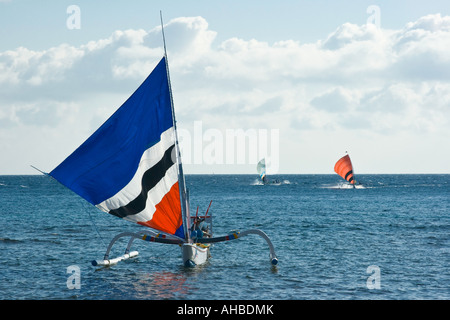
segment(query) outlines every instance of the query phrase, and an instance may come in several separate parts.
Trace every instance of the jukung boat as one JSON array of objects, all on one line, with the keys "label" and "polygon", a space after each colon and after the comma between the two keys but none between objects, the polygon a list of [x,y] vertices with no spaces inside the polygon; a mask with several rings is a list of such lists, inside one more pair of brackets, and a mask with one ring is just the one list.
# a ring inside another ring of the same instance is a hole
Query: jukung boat
[{"label": "jukung boat", "polygon": [[257,171],[260,177],[262,183],[266,183],[266,171],[265,158],[262,158],[257,164]]},{"label": "jukung boat", "polygon": [[279,182],[281,181],[277,179],[272,181],[267,178],[265,158],[262,158],[257,164],[256,170],[259,175],[261,183],[265,185],[272,184],[278,185],[282,183]]},{"label": "jukung boat", "polygon": [[[275,266],[278,261],[273,246],[268,236],[258,228],[216,237],[212,236],[212,215],[207,212],[202,216],[191,215],[188,191],[186,187],[178,139],[163,26],[161,15],[162,34],[164,42],[164,55],[149,76],[112,116],[69,156],[53,170],[47,174],[101,210],[115,216],[138,224],[144,227],[142,231],[120,233],[111,240],[102,259],[92,261],[93,266],[108,266],[139,255],[137,251],[130,251],[134,239],[181,246],[183,265],[188,266],[200,265],[206,262],[210,256],[210,244],[238,239],[251,234],[259,235],[267,242],[270,252],[270,262]],[[111,249],[117,240],[128,236],[129,240],[123,255],[115,258],[109,256]]]},{"label": "jukung boat", "polygon": [[349,155],[347,153],[346,155],[339,159],[336,163],[334,167],[334,171],[345,180],[346,180],[354,189],[356,184],[356,180],[354,176],[353,166]]}]

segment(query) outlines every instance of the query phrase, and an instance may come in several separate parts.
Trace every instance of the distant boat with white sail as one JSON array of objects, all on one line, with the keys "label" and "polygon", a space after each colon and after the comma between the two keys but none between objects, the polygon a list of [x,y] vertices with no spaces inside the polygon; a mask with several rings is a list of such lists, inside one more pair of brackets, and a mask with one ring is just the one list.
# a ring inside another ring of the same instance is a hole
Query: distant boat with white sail
[{"label": "distant boat with white sail", "polygon": [[281,184],[280,180],[276,179],[271,181],[271,180],[268,179],[266,172],[266,165],[265,158],[263,158],[257,163],[256,170],[259,175],[259,179],[261,183],[265,185],[268,184]]}]

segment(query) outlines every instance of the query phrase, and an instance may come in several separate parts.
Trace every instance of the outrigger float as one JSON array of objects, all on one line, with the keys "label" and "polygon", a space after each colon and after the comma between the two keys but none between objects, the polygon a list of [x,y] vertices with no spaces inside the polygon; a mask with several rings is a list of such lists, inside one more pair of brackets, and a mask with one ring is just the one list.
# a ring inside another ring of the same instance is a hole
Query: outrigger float
[{"label": "outrigger float", "polygon": [[[91,261],[94,266],[107,266],[138,256],[138,251],[131,251],[131,247],[135,239],[181,246],[183,265],[188,266],[200,265],[206,262],[210,256],[210,244],[238,239],[251,234],[261,236],[268,244],[270,251],[270,262],[275,266],[278,262],[274,248],[269,238],[263,231],[256,229],[233,233],[218,237],[212,236],[212,214],[208,215],[209,207],[204,216],[198,216],[198,207],[196,216],[191,216],[188,192],[186,188],[177,132],[162,18],[161,13],[161,24],[164,47],[164,55],[149,76],[117,111],[79,147],[52,171],[47,174],[101,210],[134,223],[147,227],[145,231],[120,233],[111,240],[103,259]],[[124,255],[114,258],[110,258],[111,249],[116,241],[125,237],[130,237]]]}]

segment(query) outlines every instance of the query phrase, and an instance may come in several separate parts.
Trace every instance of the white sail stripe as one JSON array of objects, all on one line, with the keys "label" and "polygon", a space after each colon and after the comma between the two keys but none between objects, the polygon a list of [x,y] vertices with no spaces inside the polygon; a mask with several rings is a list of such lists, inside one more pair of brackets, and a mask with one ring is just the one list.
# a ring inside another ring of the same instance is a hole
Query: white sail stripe
[{"label": "white sail stripe", "polygon": [[161,140],[157,143],[145,151],[142,156],[137,170],[130,182],[120,191],[110,198],[97,205],[100,209],[108,211],[117,209],[126,205],[135,199],[142,191],[142,178],[146,171],[159,162],[162,158],[166,150],[170,148],[174,143],[174,128],[172,127],[161,134]]},{"label": "white sail stripe", "polygon": [[159,181],[148,193],[146,204],[144,210],[137,214],[124,217],[124,219],[133,222],[146,222],[152,219],[153,215],[156,210],[156,206],[170,190],[174,184],[178,183],[178,175],[176,163],[168,169],[164,178]]}]

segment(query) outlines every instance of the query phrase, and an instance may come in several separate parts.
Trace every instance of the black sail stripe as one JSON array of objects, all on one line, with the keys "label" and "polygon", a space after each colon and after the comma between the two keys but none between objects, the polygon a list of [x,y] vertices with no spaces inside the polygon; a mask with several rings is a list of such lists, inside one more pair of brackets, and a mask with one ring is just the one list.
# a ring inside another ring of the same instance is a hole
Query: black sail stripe
[{"label": "black sail stripe", "polygon": [[175,145],[173,145],[168,149],[166,150],[161,160],[152,167],[147,170],[143,175],[141,183],[142,189],[139,195],[133,200],[126,205],[116,209],[110,210],[109,213],[118,217],[123,218],[127,216],[134,215],[144,210],[148,196],[148,192],[164,177],[168,169],[174,165],[174,163],[172,155]]},{"label": "black sail stripe", "polygon": [[346,178],[349,178],[347,177],[353,173],[351,169],[349,172],[347,172],[344,179],[347,180],[349,180]]}]

